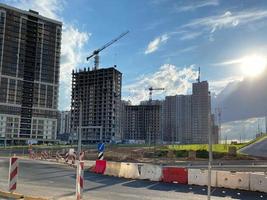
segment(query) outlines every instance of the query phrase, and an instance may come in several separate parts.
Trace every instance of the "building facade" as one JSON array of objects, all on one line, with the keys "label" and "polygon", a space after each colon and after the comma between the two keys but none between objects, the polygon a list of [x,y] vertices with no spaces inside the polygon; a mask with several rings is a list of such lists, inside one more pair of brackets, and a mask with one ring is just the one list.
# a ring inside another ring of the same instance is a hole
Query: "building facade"
[{"label": "building facade", "polygon": [[95,70],[86,69],[78,71],[72,73],[72,90],[71,113],[71,131],[77,133],[79,125],[79,119],[80,101],[82,105],[82,143],[95,143],[101,141],[107,142],[119,140],[121,139],[120,133],[119,118],[121,95],[122,73],[113,67],[110,68],[94,69]]},{"label": "building facade", "polygon": [[211,111],[211,104],[210,99],[209,86],[207,81],[198,82],[194,83],[193,82],[192,95],[185,95],[167,96],[163,102],[162,123],[162,133],[164,142],[170,143],[189,144],[207,144],[209,140],[208,136],[210,131],[211,131],[213,139],[212,143],[218,143],[218,128],[212,120]]},{"label": "building facade", "polygon": [[17,143],[22,143],[27,140],[34,139],[40,141],[53,141],[56,139],[59,77],[59,71],[62,23],[42,16],[33,10],[28,11],[20,10],[1,3],[0,6],[0,97],[0,136],[4,137],[9,141]]},{"label": "building facade", "polygon": [[149,144],[156,143],[160,143],[161,141],[161,104],[145,104],[141,105],[126,105],[125,110],[126,114],[124,124],[124,135],[123,139],[127,141],[132,140],[141,141],[141,140],[145,141],[145,143]]},{"label": "building facade", "polygon": [[68,133],[68,135],[71,131],[71,112],[69,111],[60,111],[58,114],[58,135],[66,133]]},{"label": "building facade", "polygon": [[211,103],[209,89],[209,85],[207,81],[201,81],[203,82],[199,82],[193,83],[192,100],[192,143],[194,143],[207,144],[209,140],[208,139],[208,135],[211,130]]},{"label": "building facade", "polygon": [[164,132],[163,136],[163,140],[166,141],[173,143],[177,143],[186,144],[191,143],[192,133],[192,96],[190,95],[178,95],[174,96],[166,96],[165,100],[163,103],[162,131]]}]

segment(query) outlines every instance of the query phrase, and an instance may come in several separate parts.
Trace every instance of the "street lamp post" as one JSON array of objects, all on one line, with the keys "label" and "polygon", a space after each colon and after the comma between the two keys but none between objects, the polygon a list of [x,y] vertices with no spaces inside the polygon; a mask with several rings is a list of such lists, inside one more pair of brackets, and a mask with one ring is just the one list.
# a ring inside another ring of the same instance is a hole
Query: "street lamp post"
[{"label": "street lamp post", "polygon": [[[211,175],[211,171],[212,155],[212,136],[211,127],[211,123],[209,123],[210,125],[209,124],[208,136],[209,148],[208,146],[209,154],[208,169],[208,192],[207,196],[208,195],[207,199],[210,200],[211,198],[211,177],[212,179]],[[211,121],[210,117],[211,117],[209,114],[209,122],[211,122]]]},{"label": "street lamp post", "polygon": [[79,121],[78,136],[78,148],[77,153],[79,161],[80,159],[81,148],[82,132],[82,127],[81,129],[82,125],[82,102],[80,99],[79,112]]}]

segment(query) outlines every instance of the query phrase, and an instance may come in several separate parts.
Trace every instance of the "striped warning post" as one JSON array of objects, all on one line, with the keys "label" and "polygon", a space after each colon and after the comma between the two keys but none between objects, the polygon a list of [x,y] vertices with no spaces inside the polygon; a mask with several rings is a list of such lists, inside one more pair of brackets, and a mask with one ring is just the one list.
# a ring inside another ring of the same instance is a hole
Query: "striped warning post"
[{"label": "striped warning post", "polygon": [[18,171],[18,158],[16,157],[12,157],[11,159],[10,157],[9,173],[9,191],[11,192],[15,191],[17,187]]},{"label": "striped warning post", "polygon": [[82,195],[84,183],[84,161],[78,161],[77,169],[76,182],[76,199],[78,200],[82,199]]},{"label": "striped warning post", "polygon": [[80,153],[80,157],[79,158],[80,160],[84,160],[85,154],[84,150],[83,152]]},{"label": "striped warning post", "polygon": [[98,156],[98,160],[103,160],[104,158],[104,153],[103,152],[99,152]]}]

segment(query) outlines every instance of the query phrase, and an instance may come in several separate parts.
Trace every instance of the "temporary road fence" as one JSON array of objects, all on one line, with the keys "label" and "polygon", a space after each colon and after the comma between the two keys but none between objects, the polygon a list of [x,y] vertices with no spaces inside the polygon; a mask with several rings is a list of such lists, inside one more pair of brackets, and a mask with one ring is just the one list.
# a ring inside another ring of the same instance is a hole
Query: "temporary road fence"
[{"label": "temporary road fence", "polygon": [[[208,184],[208,170],[200,169],[188,169],[188,184],[193,185],[207,186]],[[217,185],[217,180],[216,171],[213,171],[212,169],[211,176],[211,186],[216,187]]]},{"label": "temporary road fence", "polygon": [[141,166],[141,167],[139,179],[145,179],[153,181],[161,181],[162,179],[162,167],[158,165],[148,164],[144,164],[142,165]]},{"label": "temporary road fence", "polygon": [[188,182],[188,170],[186,168],[172,167],[163,167],[162,174],[163,172],[163,182],[170,182],[174,183],[187,184]]},{"label": "temporary road fence", "polygon": [[100,174],[104,174],[106,167],[106,161],[104,160],[96,160],[95,169],[94,167],[94,172]]},{"label": "temporary road fence", "polygon": [[119,177],[121,177],[133,179],[138,179],[140,175],[140,169],[141,165],[136,163],[123,163],[122,161],[121,166],[121,168],[119,173]]},{"label": "temporary road fence", "polygon": [[114,176],[118,177],[120,173],[121,167],[121,162],[107,162],[106,164],[106,168],[104,173],[105,175]]},{"label": "temporary road fence", "polygon": [[217,185],[218,187],[222,187],[234,189],[238,189],[249,190],[250,174],[251,173],[245,172],[237,172],[221,171],[217,171]]},{"label": "temporary road fence", "polygon": [[267,193],[267,174],[265,173],[251,173],[250,176],[250,190],[252,191],[256,191],[263,192]]}]

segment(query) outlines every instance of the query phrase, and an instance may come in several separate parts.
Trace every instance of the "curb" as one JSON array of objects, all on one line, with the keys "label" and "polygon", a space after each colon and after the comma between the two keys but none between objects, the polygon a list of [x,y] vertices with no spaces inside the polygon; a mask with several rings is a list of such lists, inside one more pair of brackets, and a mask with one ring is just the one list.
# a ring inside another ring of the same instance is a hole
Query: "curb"
[{"label": "curb", "polygon": [[29,196],[17,193],[14,193],[2,191],[0,189],[0,196],[8,198],[18,199],[29,200],[48,200],[48,199],[37,197]]}]

